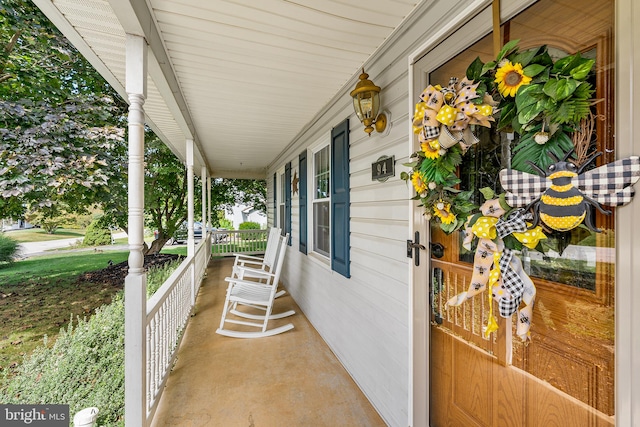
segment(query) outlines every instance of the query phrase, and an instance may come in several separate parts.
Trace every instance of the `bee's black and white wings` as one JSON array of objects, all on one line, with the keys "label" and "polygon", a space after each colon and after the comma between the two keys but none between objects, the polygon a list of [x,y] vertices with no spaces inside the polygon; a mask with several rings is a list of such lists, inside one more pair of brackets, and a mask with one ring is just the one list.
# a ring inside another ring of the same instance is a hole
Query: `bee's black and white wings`
[{"label": "bee's black and white wings", "polygon": [[576,177],[572,180],[573,185],[579,189],[586,195],[603,205],[612,206],[619,206],[630,202],[635,192],[632,185],[640,179],[640,157],[636,156],[615,161],[586,172]]},{"label": "bee's black and white wings", "polygon": [[500,180],[502,187],[506,190],[505,201],[512,207],[525,207],[538,198],[551,184],[551,180],[547,178],[520,171],[504,169],[500,171]]}]

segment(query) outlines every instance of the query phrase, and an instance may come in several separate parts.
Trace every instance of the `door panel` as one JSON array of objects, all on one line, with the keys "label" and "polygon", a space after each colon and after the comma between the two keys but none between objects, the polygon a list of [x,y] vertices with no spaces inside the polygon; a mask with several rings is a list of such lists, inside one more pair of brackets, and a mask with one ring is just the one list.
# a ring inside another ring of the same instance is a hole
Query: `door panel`
[{"label": "door panel", "polygon": [[[472,258],[461,247],[459,233],[446,235],[437,226],[430,228],[431,242],[444,245],[443,257],[431,257],[430,272],[431,288],[430,303],[431,323],[429,341],[430,356],[428,365],[430,425],[436,426],[614,426],[614,252],[614,219],[598,215],[595,223],[606,232],[599,234],[578,231],[549,239],[558,249],[556,254],[521,253],[521,260],[538,289],[531,330],[532,340],[527,346],[516,337],[511,320],[499,318],[499,331],[487,338],[482,335],[490,303],[484,292],[458,307],[444,308],[448,299],[468,289],[472,271]],[[597,148],[607,153],[599,165],[614,160],[613,123],[613,0],[585,0],[578,5],[568,1],[541,0],[502,26],[503,40],[520,39],[521,49],[546,44],[560,55],[579,51],[596,59],[595,97],[603,100],[594,108],[604,118],[596,124]],[[493,58],[490,34],[479,42],[469,41],[467,50],[443,60],[442,53],[449,42],[453,49],[475,30],[464,27],[414,65],[414,96],[419,95],[427,84],[446,83],[453,76],[463,76],[468,65],[479,55],[484,62]],[[469,174],[467,182],[478,188],[485,185],[495,185],[496,172],[509,162],[505,135],[491,136],[494,145],[479,143],[459,172]],[[495,165],[483,163],[487,157],[493,157]],[[433,64],[444,64],[435,69]]]}]

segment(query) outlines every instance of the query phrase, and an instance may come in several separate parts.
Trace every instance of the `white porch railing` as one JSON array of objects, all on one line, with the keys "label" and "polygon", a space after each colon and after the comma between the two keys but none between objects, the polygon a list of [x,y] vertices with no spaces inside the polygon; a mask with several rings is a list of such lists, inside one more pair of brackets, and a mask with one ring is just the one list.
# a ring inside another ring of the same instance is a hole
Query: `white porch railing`
[{"label": "white porch railing", "polygon": [[197,245],[194,257],[189,257],[180,265],[147,302],[147,309],[145,334],[146,340],[146,413],[147,421],[146,425],[150,425],[156,410],[165,384],[174,362],[186,326],[190,316],[211,255],[211,233]]},{"label": "white porch railing", "polygon": [[235,253],[254,254],[259,254],[264,253],[266,246],[268,235],[268,230],[226,230],[222,231],[213,231],[213,238],[212,256],[228,256]]}]

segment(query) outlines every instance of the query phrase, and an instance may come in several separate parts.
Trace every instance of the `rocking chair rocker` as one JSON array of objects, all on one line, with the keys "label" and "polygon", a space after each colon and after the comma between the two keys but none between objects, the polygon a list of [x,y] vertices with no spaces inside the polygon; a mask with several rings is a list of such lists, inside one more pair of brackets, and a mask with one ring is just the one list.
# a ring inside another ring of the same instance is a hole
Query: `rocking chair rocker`
[{"label": "rocking chair rocker", "polygon": [[[295,311],[291,310],[281,313],[272,314],[273,305],[276,297],[277,288],[287,246],[288,235],[277,238],[277,260],[272,272],[263,271],[263,278],[267,278],[266,283],[256,280],[247,280],[247,278],[229,277],[224,279],[230,283],[227,289],[226,298],[221,319],[220,326],[215,332],[221,335],[239,338],[254,338],[270,336],[285,332],[295,327],[291,323],[272,329],[267,329],[269,320],[279,319],[293,315]],[[238,331],[224,328],[226,323],[257,327],[261,331]],[[265,313],[255,314],[238,310],[238,305],[255,308]],[[236,319],[238,317],[249,320]],[[232,315],[237,317],[228,317]]]}]

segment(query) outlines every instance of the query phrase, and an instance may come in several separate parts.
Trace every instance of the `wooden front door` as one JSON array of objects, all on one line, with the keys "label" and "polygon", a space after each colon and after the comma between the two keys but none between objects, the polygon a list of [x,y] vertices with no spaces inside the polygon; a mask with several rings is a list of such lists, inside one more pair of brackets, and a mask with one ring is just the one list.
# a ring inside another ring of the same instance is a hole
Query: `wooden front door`
[{"label": "wooden front door", "polygon": [[[422,233],[431,237],[431,261],[413,269],[426,269],[429,277],[430,324],[428,340],[429,420],[431,426],[610,426],[614,424],[614,218],[597,217],[597,226],[605,230],[598,234],[578,228],[569,233],[550,236],[548,253],[523,252],[520,256],[537,289],[530,342],[524,345],[515,334],[510,319],[499,318],[499,330],[487,339],[482,335],[490,304],[484,292],[458,307],[446,308],[445,301],[468,288],[472,270],[473,255],[463,250],[459,233],[446,235],[435,225]],[[600,164],[614,161],[613,122],[613,0],[586,0],[581,2],[540,0],[507,21],[502,27],[503,41],[519,39],[521,50],[546,44],[559,57],[577,52],[596,59],[595,97],[603,100],[594,107],[601,117],[596,128],[598,150],[606,152]],[[415,100],[427,84],[447,84],[450,76],[465,76],[466,67],[479,55],[485,63],[493,58],[491,34],[477,40],[490,14],[484,11],[414,64],[414,94]],[[509,147],[515,144],[506,135],[487,135],[466,156],[460,171],[463,188],[492,187],[501,192],[496,173],[509,162]],[[477,204],[484,200],[478,195]]]}]

